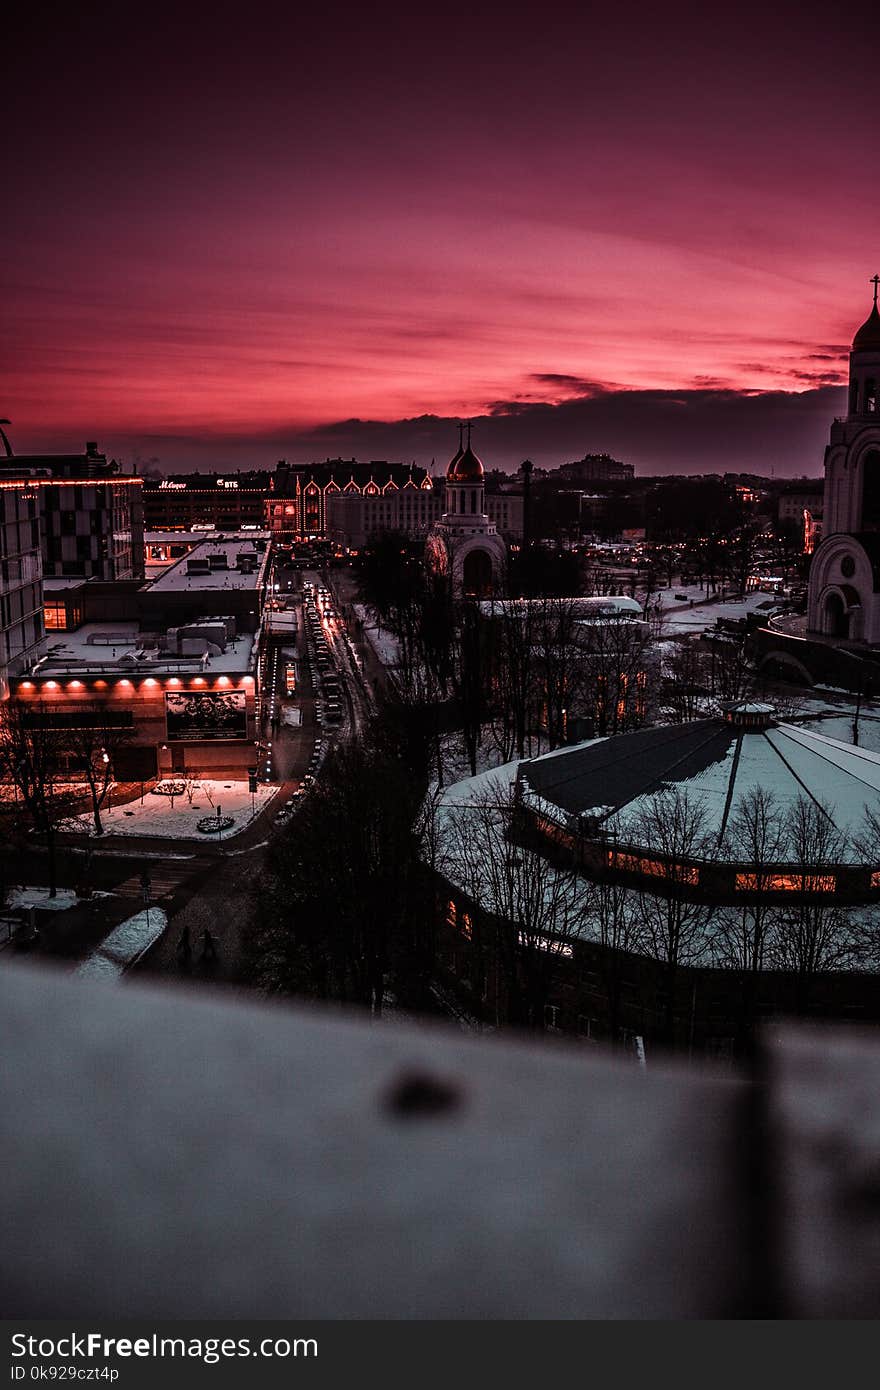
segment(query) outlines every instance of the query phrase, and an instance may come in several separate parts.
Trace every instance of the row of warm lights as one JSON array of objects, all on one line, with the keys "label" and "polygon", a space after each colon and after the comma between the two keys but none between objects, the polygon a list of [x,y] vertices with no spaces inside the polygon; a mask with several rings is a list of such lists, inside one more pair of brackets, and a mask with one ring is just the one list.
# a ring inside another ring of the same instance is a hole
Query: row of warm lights
[{"label": "row of warm lights", "polygon": [[[270,709],[270,726],[275,723],[276,689],[278,670],[278,652],[277,648],[273,651],[272,666]],[[264,780],[271,780],[272,739],[267,740]]]},{"label": "row of warm lights", "polygon": [[[164,683],[165,686],[176,687],[182,684],[181,678],[173,677],[166,678],[164,682],[152,677],[145,677],[140,682],[142,687],[152,688]],[[51,679],[41,683],[42,688],[47,690],[60,688],[61,682]],[[219,687],[229,687],[232,683],[228,676],[216,677],[214,684]],[[84,689],[84,683],[76,678],[65,683],[68,689]],[[130,678],[117,678],[115,684],[122,687],[131,687],[135,684]],[[189,683],[194,686],[206,686],[208,682],[204,677],[192,677]],[[18,688],[22,690],[35,689],[35,682],[28,680],[19,682]],[[105,680],[99,679],[92,682],[92,689],[106,689],[109,683]],[[245,687],[253,685],[253,677],[246,676],[241,679],[240,685]]]},{"label": "row of warm lights", "polygon": [[108,483],[112,485],[143,486],[143,479],[139,477],[125,477],[117,475],[112,475],[105,477],[76,479],[64,477],[40,478],[29,477],[0,482],[0,489],[15,489],[56,486],[68,488],[77,486],[90,487],[102,486]]}]

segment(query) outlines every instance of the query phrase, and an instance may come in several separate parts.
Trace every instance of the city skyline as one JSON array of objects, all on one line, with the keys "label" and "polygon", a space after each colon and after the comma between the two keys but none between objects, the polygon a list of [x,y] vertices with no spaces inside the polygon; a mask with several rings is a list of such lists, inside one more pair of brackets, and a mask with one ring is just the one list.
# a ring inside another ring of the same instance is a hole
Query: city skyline
[{"label": "city skyline", "polygon": [[475,440],[489,465],[512,470],[527,455],[547,467],[591,451],[611,451],[644,473],[748,470],[779,475],[818,474],[829,417],[843,410],[848,342],[870,308],[880,197],[873,171],[873,130],[860,111],[875,65],[855,9],[847,29],[793,7],[706,17],[687,6],[615,16],[564,6],[526,31],[488,10],[416,16],[393,8],[365,17],[329,7],[320,17],[263,12],[247,30],[232,7],[157,20],[148,30],[100,5],[38,36],[23,31],[6,96],[14,137],[6,188],[17,214],[6,232],[4,402],[17,452],[77,446],[87,437],[126,461],[172,469],[266,466],[281,455],[303,460],[340,454],[442,463],[454,447],[453,423],[464,414],[477,422]]}]

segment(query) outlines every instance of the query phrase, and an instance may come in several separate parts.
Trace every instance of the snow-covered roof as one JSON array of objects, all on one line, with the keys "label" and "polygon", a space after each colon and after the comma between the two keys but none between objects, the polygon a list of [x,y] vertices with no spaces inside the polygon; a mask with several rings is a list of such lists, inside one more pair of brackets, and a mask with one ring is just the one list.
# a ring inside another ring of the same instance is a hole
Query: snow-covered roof
[{"label": "snow-covered roof", "polygon": [[825,808],[845,838],[844,861],[854,862],[859,858],[853,843],[862,828],[866,808],[880,814],[880,755],[795,725],[766,720],[766,706],[753,709],[763,717],[758,726],[744,725],[734,720],[708,719],[675,726],[662,726],[580,745],[520,763],[520,779],[527,801],[538,798],[544,815],[553,807],[560,824],[584,815],[618,835],[623,842],[637,843],[639,825],[656,793],[679,788],[701,807],[702,831],[720,846],[736,804],[755,790],[772,793],[777,811],[783,816],[803,797]]},{"label": "snow-covered roof", "polygon": [[43,581],[44,592],[51,593],[63,593],[81,588],[88,582],[84,577],[66,577],[44,576]]},{"label": "snow-covered roof", "polygon": [[[161,634],[141,632],[135,623],[90,623],[72,632],[50,634],[46,652],[29,674],[33,677],[46,678],[92,674],[130,676],[134,673],[144,676],[167,674],[173,675],[192,670],[221,674],[250,671],[253,663],[257,633],[239,633],[227,641],[225,650],[213,652],[206,658],[197,655],[180,656],[171,651],[160,650],[156,644],[161,638]],[[186,625],[195,628],[223,623],[223,618],[205,617]]]},{"label": "snow-covered roof", "polygon": [[[847,833],[857,827],[866,804],[880,811],[880,757],[788,724],[756,731],[717,721],[702,721],[695,725],[644,731],[654,735],[686,734],[683,777],[689,793],[705,800],[707,820],[717,826],[729,790],[739,796],[757,784],[776,793],[782,811],[804,791],[797,778],[819,778],[817,791]],[[521,800],[540,814],[565,825],[568,814],[560,804],[580,782],[583,770],[566,767],[566,758],[602,760],[595,770],[611,788],[615,755],[624,767],[638,750],[622,748],[632,736],[617,736],[560,749],[539,758],[508,763],[445,787],[437,806],[436,868],[454,893],[458,892],[490,914],[509,911],[503,874],[492,873],[486,857],[503,853],[506,795],[519,773]],[[560,933],[564,939],[599,940],[600,924],[590,908],[589,878],[573,874],[522,843],[516,848],[530,892],[525,897],[537,913],[539,928],[553,934],[553,914],[561,911]],[[689,946],[691,963],[712,966],[723,960],[724,923],[734,927],[740,907],[719,903]],[[639,800],[675,782],[672,776],[620,806],[598,803],[589,808],[597,814],[636,816]],[[735,747],[713,745],[714,761],[708,760],[706,742],[711,725],[741,744],[738,765]],[[875,909],[856,905],[848,910],[853,941],[857,940]],[[536,769],[554,774],[555,784],[546,797],[531,788],[524,779]],[[527,862],[537,855],[545,859],[541,873],[532,873]],[[847,969],[865,968],[857,952],[847,958]],[[673,767],[676,739],[662,741]],[[536,906],[533,895],[539,884],[544,907]],[[650,955],[650,945],[644,941],[639,949]]]},{"label": "snow-covered roof", "polygon": [[[256,532],[242,535],[212,536],[203,540],[173,564],[169,565],[150,585],[151,592],[156,593],[237,590],[256,590],[262,586],[270,554],[268,545],[258,551],[255,546]],[[201,565],[211,566],[211,557],[223,558],[225,564],[201,570]],[[239,557],[250,557],[254,567],[239,568]]]}]

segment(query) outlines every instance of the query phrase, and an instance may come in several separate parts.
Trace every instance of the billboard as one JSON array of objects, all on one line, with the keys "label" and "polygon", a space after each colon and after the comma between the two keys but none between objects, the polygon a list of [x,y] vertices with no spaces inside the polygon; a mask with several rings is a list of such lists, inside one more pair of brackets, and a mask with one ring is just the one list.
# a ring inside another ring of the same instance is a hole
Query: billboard
[{"label": "billboard", "polygon": [[243,691],[226,692],[165,692],[167,741],[206,740],[234,740],[247,738],[246,695]]}]

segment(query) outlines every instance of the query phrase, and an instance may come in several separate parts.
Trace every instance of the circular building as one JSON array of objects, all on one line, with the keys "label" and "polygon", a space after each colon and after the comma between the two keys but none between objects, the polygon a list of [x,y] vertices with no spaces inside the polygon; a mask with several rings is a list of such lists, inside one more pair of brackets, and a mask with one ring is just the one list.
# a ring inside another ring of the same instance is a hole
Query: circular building
[{"label": "circular building", "polygon": [[880,756],[777,719],[772,706],[747,702],[730,708],[723,717],[653,728],[569,747],[518,764],[517,797],[523,827],[547,846],[572,852],[586,877],[612,875],[662,894],[674,893],[732,906],[758,894],[780,899],[834,896],[847,903],[870,902],[880,890]]}]

